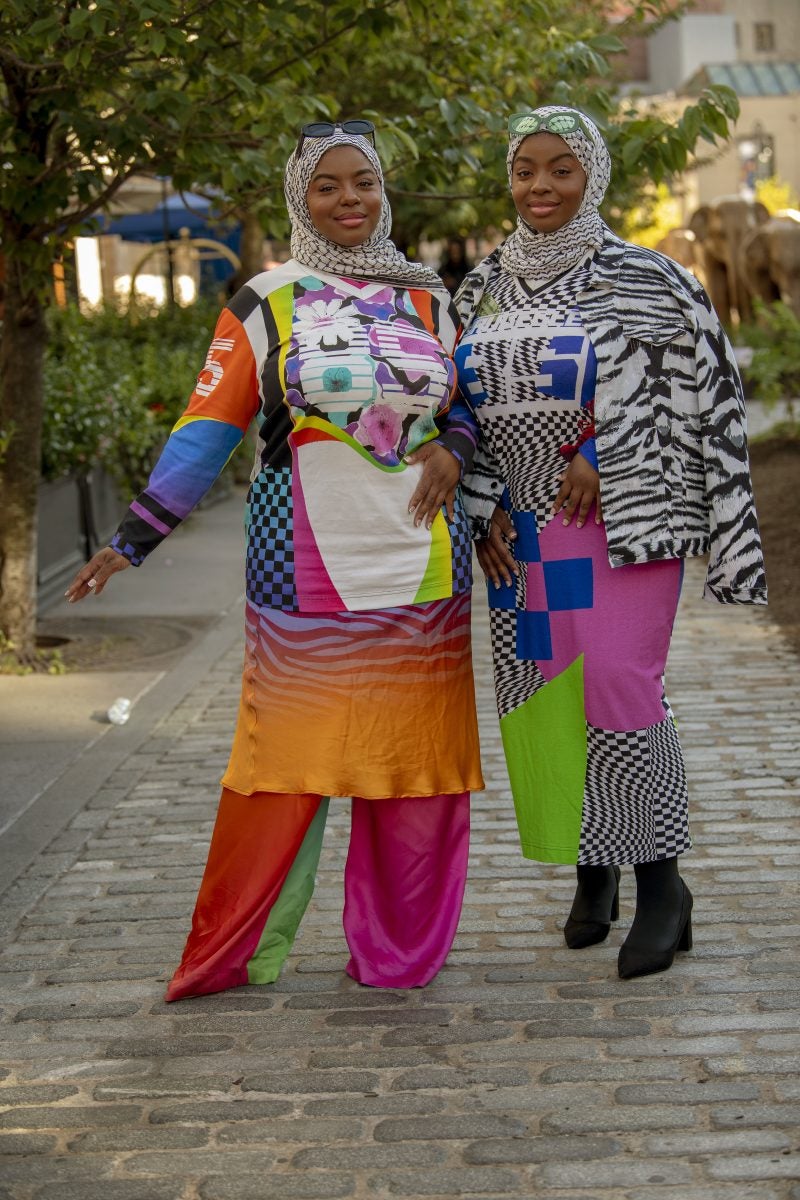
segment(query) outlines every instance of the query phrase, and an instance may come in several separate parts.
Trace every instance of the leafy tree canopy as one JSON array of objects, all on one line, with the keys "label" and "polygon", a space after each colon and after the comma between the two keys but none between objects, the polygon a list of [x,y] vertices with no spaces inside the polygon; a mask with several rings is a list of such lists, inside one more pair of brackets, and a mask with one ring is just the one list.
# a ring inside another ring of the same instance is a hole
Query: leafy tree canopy
[{"label": "leafy tree canopy", "polygon": [[54,0],[44,8],[35,0],[5,0],[0,17],[0,144],[5,162],[0,185],[0,233],[9,253],[40,253],[74,231],[75,225],[110,201],[124,179],[142,170],[170,175],[178,188],[213,187],[238,211],[257,212],[272,233],[286,230],[280,179],[299,124],[314,117],[368,115],[377,121],[399,222],[410,230],[475,225],[507,215],[503,132],[508,113],[547,101],[575,104],[592,113],[608,133],[617,171],[610,205],[644,183],[685,167],[697,138],[724,139],[736,100],[722,88],[707,93],[673,125],[619,101],[608,63],[623,46],[617,35],[636,23],[662,21],[674,7],[673,0],[647,0],[625,24],[609,25],[605,0],[507,0],[442,0],[434,7],[418,0],[255,0]]}]

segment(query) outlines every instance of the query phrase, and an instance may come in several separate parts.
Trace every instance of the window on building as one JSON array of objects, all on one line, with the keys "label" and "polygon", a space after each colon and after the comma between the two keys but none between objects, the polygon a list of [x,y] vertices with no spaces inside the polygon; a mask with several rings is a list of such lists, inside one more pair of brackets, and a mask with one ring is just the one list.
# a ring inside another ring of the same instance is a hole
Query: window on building
[{"label": "window on building", "polygon": [[772,177],[776,172],[773,136],[764,133],[758,122],[752,133],[737,139],[740,172],[739,187],[740,194],[751,199],[755,197],[757,182]]},{"label": "window on building", "polygon": [[775,48],[775,31],[774,24],[770,22],[756,22],[754,25],[754,45],[756,51],[773,51]]}]

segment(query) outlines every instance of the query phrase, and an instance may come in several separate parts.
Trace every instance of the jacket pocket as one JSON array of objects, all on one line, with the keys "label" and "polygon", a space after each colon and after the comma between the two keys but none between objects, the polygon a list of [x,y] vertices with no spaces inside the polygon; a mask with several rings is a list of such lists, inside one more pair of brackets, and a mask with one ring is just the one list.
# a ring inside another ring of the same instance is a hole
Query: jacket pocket
[{"label": "jacket pocket", "polygon": [[655,323],[651,320],[641,320],[631,319],[624,322],[622,326],[623,336],[629,341],[639,342],[654,346],[658,346],[677,341],[684,335],[690,332],[684,323]]}]

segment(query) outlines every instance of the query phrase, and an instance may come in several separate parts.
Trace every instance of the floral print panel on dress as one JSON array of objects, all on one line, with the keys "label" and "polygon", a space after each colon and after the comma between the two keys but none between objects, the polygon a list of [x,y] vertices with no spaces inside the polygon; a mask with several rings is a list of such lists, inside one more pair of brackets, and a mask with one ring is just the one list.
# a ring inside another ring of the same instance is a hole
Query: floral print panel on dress
[{"label": "floral print panel on dress", "polygon": [[287,399],[294,420],[311,416],[327,420],[350,435],[382,465],[397,466],[405,454],[436,434],[435,413],[446,406],[454,383],[454,366],[438,340],[427,330],[401,290],[389,286],[366,295],[349,295],[317,279],[305,278],[296,285],[291,341],[286,360]]}]

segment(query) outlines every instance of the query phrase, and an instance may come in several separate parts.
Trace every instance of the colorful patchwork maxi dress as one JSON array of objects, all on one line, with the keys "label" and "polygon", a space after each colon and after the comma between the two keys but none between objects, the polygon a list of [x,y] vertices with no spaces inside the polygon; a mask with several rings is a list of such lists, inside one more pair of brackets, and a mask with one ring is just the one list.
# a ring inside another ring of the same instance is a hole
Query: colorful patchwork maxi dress
[{"label": "colorful patchwork maxi dress", "polygon": [[250,280],[224,310],[188,408],[172,433],[145,491],[133,503],[111,545],[137,564],[180,522],[205,493],[256,415],[261,439],[247,502],[246,651],[238,723],[207,864],[183,960],[167,991],[168,1000],[276,978],[311,895],[329,796],[353,796],[351,840],[345,879],[345,928],[351,953],[348,972],[363,983],[402,987],[424,984],[441,966],[454,936],[466,877],[469,790],[482,787],[470,652],[471,543],[460,498],[452,524],[439,512],[430,529],[415,526],[407,507],[423,468],[403,462],[405,454],[434,438],[469,466],[477,437],[473,416],[455,396],[453,357],[457,319],[445,292],[328,276],[293,261]]},{"label": "colorful patchwork maxi dress", "polygon": [[663,687],[663,675],[681,584],[682,565],[676,559],[610,568],[603,524],[596,524],[594,507],[582,529],[551,512],[571,447],[598,466],[589,415],[594,395],[596,361],[593,345],[581,321],[576,300],[589,279],[587,260],[543,284],[497,271],[490,274],[478,310],[455,352],[460,386],[477,415],[482,439],[473,473],[464,481],[468,509],[473,495],[478,506],[494,493],[509,513],[517,534],[512,548],[520,571],[514,585],[488,588],[496,690],[503,741],[525,856],[543,861],[600,865],[645,862],[677,855],[689,847],[686,782],[681,748]]}]

